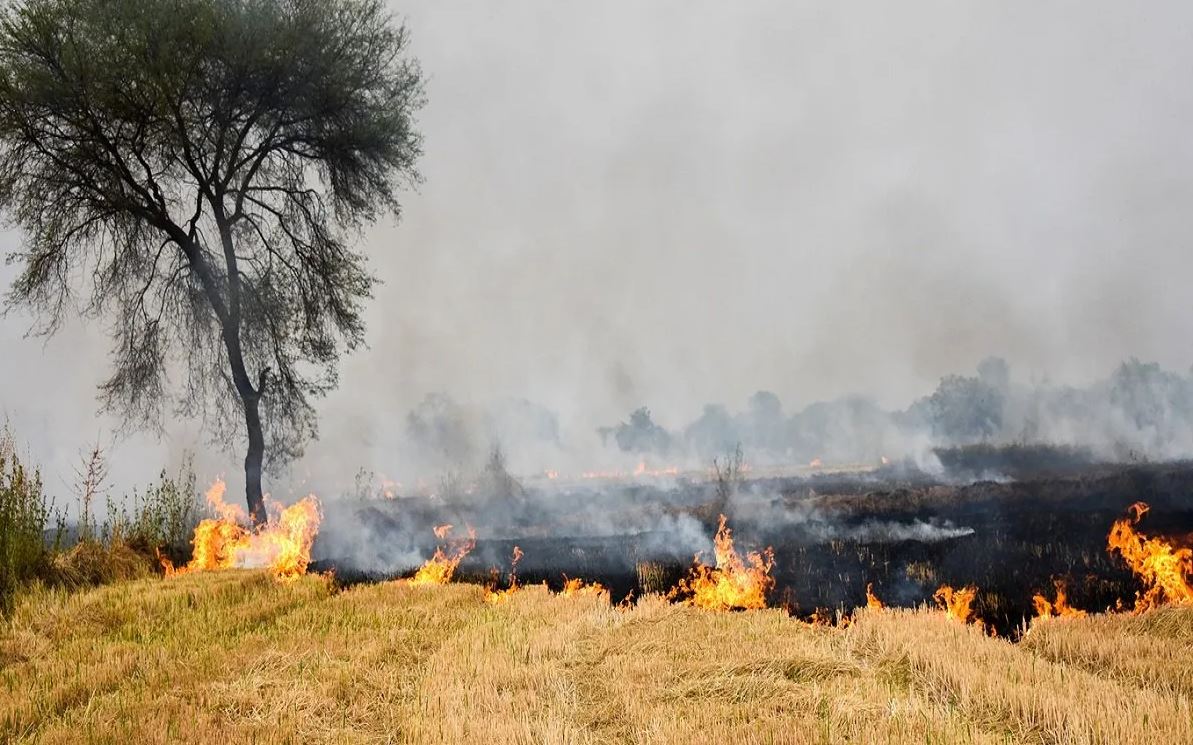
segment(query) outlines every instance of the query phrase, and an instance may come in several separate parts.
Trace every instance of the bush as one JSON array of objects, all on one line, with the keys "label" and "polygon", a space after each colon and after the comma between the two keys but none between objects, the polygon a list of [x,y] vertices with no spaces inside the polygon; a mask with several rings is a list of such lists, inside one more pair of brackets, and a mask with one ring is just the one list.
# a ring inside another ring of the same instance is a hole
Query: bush
[{"label": "bush", "polygon": [[191,460],[188,456],[175,476],[171,476],[163,469],[157,483],[147,488],[143,494],[134,491],[131,498],[131,510],[108,503],[108,518],[104,528],[104,541],[110,549],[121,543],[147,555],[155,555],[158,551],[176,563],[189,559],[191,538],[195,527],[203,515],[203,507],[196,488],[196,478]]},{"label": "bush", "polygon": [[[45,572],[48,566],[50,553],[46,545],[46,530],[52,508],[44,497],[40,475],[36,469],[30,473],[18,458],[12,433],[6,428],[0,432],[0,614],[6,614],[11,610],[14,594],[20,585]],[[62,536],[60,522],[58,536]]]},{"label": "bush", "polygon": [[[68,588],[94,585],[146,576],[156,569],[160,555],[182,564],[189,558],[191,536],[203,512],[191,459],[187,457],[174,477],[163,471],[158,481],[142,493],[135,491],[126,506],[107,501],[107,518],[102,527],[96,526],[91,515],[93,501],[103,493],[106,470],[103,450],[97,446],[85,454],[80,476],[80,503],[75,545],[63,551],[64,519],[44,496],[39,471],[30,471],[19,459],[10,430],[0,429],[0,616],[10,613],[16,593],[24,585],[35,580]],[[53,513],[57,527],[52,541],[47,541],[47,527]]]}]

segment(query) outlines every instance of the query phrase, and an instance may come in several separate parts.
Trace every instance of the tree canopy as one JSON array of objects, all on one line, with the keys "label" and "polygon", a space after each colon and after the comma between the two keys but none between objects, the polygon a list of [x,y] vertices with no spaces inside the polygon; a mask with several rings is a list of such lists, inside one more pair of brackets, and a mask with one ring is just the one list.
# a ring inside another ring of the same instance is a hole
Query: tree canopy
[{"label": "tree canopy", "polygon": [[201,415],[224,437],[237,420],[247,420],[249,447],[246,475],[252,481],[251,460],[267,435],[274,463],[295,455],[317,430],[311,400],[335,385],[338,354],[363,342],[362,304],[376,281],[352,244],[362,226],[398,209],[398,192],[417,178],[414,166],[421,149],[413,118],[424,96],[418,64],[407,56],[407,33],[378,0],[25,0],[9,6],[0,22],[0,207],[25,236],[24,248],[9,258],[21,266],[8,302],[35,310],[41,331],[51,332],[76,308],[107,321],[113,342],[112,373],[100,386],[102,402],[134,425],[158,424],[168,403],[180,414]]}]

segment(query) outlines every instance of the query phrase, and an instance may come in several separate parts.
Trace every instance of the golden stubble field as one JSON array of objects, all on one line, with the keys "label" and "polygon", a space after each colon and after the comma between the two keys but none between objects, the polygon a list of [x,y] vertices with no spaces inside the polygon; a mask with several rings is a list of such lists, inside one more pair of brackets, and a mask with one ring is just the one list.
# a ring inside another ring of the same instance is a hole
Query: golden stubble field
[{"label": "golden stubble field", "polygon": [[120,583],[80,593],[36,591],[26,594],[0,635],[0,742],[195,742],[601,743],[1006,742],[1193,742],[1193,666],[1186,655],[1193,640],[1193,608],[1168,608],[1137,616],[1118,614],[1039,621],[1019,644],[991,638],[934,610],[869,610],[846,629],[810,626],[776,610],[718,613],[647,597],[630,609],[614,609],[600,596],[563,597],[530,586],[497,605],[484,603],[482,587],[462,584],[418,587],[397,581],[338,590],[320,575],[279,584],[264,572],[228,571]]}]

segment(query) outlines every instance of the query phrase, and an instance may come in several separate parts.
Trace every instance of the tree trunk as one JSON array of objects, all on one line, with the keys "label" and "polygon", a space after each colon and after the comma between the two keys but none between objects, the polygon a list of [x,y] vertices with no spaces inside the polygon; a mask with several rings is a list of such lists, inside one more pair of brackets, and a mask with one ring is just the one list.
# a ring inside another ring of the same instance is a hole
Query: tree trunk
[{"label": "tree trunk", "polygon": [[261,372],[257,389],[253,387],[248,376],[236,331],[224,332],[234,384],[243,404],[248,438],[248,448],[245,460],[246,500],[253,525],[258,528],[265,524],[267,517],[264,503],[261,483],[265,441],[259,409],[259,404],[265,388],[267,369]]},{"label": "tree trunk", "polygon": [[[262,527],[267,520],[261,485],[262,468],[265,445],[258,403],[265,392],[269,368],[261,370],[258,377],[258,386],[254,389],[248,374],[241,345],[240,278],[230,222],[225,216],[221,195],[212,200],[213,213],[218,226],[227,270],[227,303],[223,321],[223,337],[227,351],[234,384],[241,398],[245,413],[248,439],[248,449],[245,460],[246,500],[254,527]],[[217,292],[213,304],[219,306]]]},{"label": "tree trunk", "polygon": [[246,418],[248,438],[248,449],[245,460],[246,498],[253,524],[258,527],[264,525],[267,517],[263,497],[261,481],[264,450],[265,445],[259,410],[259,395],[255,393],[242,397]]}]

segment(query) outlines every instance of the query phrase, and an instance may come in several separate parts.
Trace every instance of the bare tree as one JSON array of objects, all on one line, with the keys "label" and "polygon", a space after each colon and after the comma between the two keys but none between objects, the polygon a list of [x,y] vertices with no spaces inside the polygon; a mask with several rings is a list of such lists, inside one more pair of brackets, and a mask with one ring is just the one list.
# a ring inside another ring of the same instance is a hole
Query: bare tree
[{"label": "bare tree", "polygon": [[375,280],[350,244],[363,226],[398,208],[397,192],[413,180],[421,143],[412,119],[423,98],[418,64],[406,56],[407,34],[378,0],[22,0],[8,6],[0,18],[0,208],[25,235],[25,246],[8,258],[22,269],[8,296],[9,305],[31,308],[40,320],[37,331],[51,334],[74,308],[108,321],[114,344],[112,375],[100,385],[101,401],[132,426],[159,426],[168,402],[176,414],[202,416],[221,440],[231,444],[241,415],[247,431],[246,496],[254,521],[264,520],[260,478],[268,439],[271,466],[298,454],[317,428],[310,399],[335,386],[338,355],[363,343],[361,308]]},{"label": "bare tree", "polygon": [[92,510],[99,497],[106,496],[106,485],[108,470],[105,454],[98,441],[87,453],[80,453],[80,464],[76,469],[76,488],[79,498],[78,538],[82,541],[88,541],[96,538],[96,527]]}]

